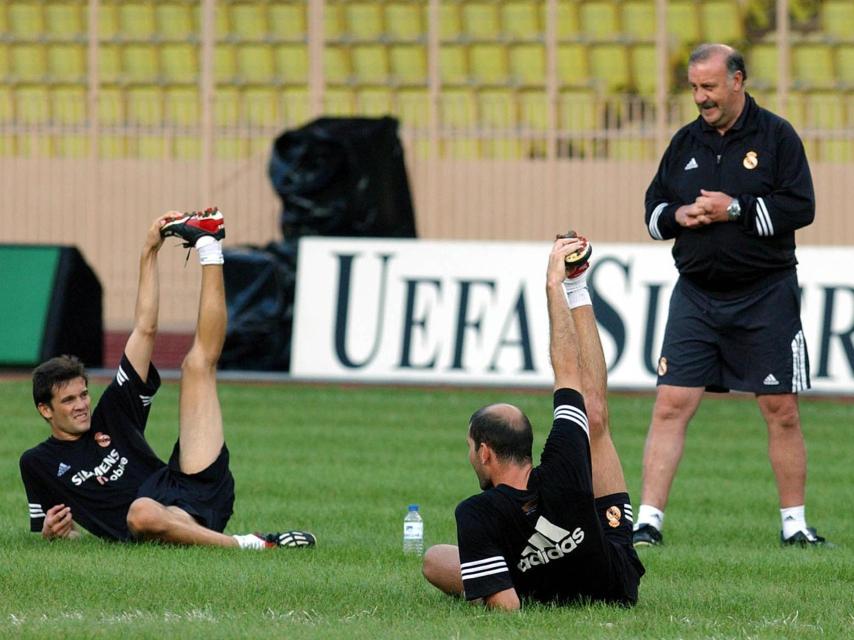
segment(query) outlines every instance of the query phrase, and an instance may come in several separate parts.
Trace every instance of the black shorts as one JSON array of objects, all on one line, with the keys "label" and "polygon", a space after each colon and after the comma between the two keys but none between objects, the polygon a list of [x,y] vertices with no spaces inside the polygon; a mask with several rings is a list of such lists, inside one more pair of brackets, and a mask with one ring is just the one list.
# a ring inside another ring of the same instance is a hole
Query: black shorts
[{"label": "black shorts", "polygon": [[223,532],[232,514],[235,495],[234,488],[234,480],[229,468],[229,452],[224,444],[218,458],[209,466],[197,474],[187,474],[181,471],[179,465],[179,443],[176,442],[168,464],[147,478],[138,491],[137,498],[150,498],[165,506],[176,506],[187,512],[203,526],[218,532]]},{"label": "black shorts", "polygon": [[800,293],[796,273],[792,271],[774,276],[752,291],[740,295],[712,294],[700,289],[682,277],[677,281],[671,297],[668,318],[658,368],[658,383],[683,387],[705,387],[711,391],[727,391],[731,389],[761,394],[796,393],[810,388],[809,360],[800,317]]},{"label": "black shorts", "polygon": [[620,604],[630,606],[637,603],[640,580],[645,570],[632,544],[632,535],[633,519],[629,495],[624,492],[600,497],[595,500],[595,508],[605,540],[611,550],[611,563],[613,592],[607,595],[607,600]]}]

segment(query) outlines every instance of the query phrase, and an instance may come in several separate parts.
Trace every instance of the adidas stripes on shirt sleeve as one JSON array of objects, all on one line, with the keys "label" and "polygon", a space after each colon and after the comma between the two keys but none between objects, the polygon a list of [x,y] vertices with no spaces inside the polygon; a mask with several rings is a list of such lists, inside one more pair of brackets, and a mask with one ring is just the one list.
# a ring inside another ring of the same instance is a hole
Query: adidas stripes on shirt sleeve
[{"label": "adidas stripes on shirt sleeve", "polygon": [[29,469],[30,459],[25,455],[20,458],[20,471],[26,494],[29,508],[30,532],[41,532],[43,528],[45,517],[45,511],[55,504],[48,501],[40,483]]},{"label": "adidas stripes on shirt sleeve", "polygon": [[485,597],[514,587],[507,561],[496,542],[497,536],[491,535],[493,523],[484,511],[478,508],[477,500],[478,495],[461,503],[456,510],[457,531],[461,568],[461,576],[466,600],[473,600]]}]

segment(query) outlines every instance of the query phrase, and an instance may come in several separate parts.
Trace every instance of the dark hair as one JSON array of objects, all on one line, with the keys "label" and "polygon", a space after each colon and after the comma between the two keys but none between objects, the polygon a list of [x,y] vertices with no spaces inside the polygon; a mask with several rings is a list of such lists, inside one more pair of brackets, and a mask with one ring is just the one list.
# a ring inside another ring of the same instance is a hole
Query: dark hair
[{"label": "dark hair", "polygon": [[530,422],[526,415],[519,409],[517,418],[508,417],[505,412],[495,411],[495,405],[488,405],[478,410],[471,416],[469,424],[469,434],[477,448],[483,443],[488,444],[495,452],[500,460],[511,460],[519,464],[530,462],[532,458],[532,450],[533,434]]},{"label": "dark hair", "polygon": [[33,399],[37,408],[40,404],[50,404],[55,387],[81,376],[88,385],[88,377],[83,364],[76,356],[62,355],[48,360],[37,367],[32,373],[33,385]]},{"label": "dark hair", "polygon": [[742,74],[742,79],[746,80],[748,76],[743,55],[737,50],[726,45],[720,44],[710,44],[706,43],[698,46],[690,53],[688,64],[690,66],[697,62],[702,62],[707,60],[714,55],[720,53],[726,53],[726,59],[725,61],[728,75],[731,79],[739,70]]}]

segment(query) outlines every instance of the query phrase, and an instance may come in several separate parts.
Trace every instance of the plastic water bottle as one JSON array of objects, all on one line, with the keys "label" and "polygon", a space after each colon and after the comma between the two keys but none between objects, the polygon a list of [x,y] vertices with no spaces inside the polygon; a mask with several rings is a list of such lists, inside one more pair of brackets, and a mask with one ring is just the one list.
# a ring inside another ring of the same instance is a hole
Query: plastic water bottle
[{"label": "plastic water bottle", "polygon": [[419,512],[419,506],[416,504],[410,504],[404,521],[403,534],[403,550],[405,554],[412,554],[423,555],[423,521]]}]

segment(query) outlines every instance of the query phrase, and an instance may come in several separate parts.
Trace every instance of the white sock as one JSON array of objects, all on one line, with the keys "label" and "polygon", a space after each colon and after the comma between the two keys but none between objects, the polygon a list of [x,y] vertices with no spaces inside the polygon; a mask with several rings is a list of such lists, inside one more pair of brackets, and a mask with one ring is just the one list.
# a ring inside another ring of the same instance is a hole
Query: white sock
[{"label": "white sock", "polygon": [[807,525],[805,518],[805,505],[798,506],[780,509],[782,525],[782,532],[783,538],[788,538],[800,531],[806,531]]},{"label": "white sock", "polygon": [[201,265],[220,265],[224,263],[222,248],[221,242],[210,236],[203,236],[196,241],[195,247],[198,252]]},{"label": "white sock", "polygon": [[660,532],[662,531],[664,516],[664,512],[650,505],[642,504],[640,506],[637,520],[634,526],[634,530],[639,529],[641,525],[648,524],[654,527]]},{"label": "white sock", "polygon": [[266,548],[265,541],[259,537],[253,534],[248,534],[246,535],[233,535],[232,537],[236,539],[240,548],[244,549],[261,550]]},{"label": "white sock", "polygon": [[576,308],[582,306],[592,305],[586,282],[587,276],[587,269],[579,275],[573,278],[564,280],[563,283],[567,302],[570,309]]}]

